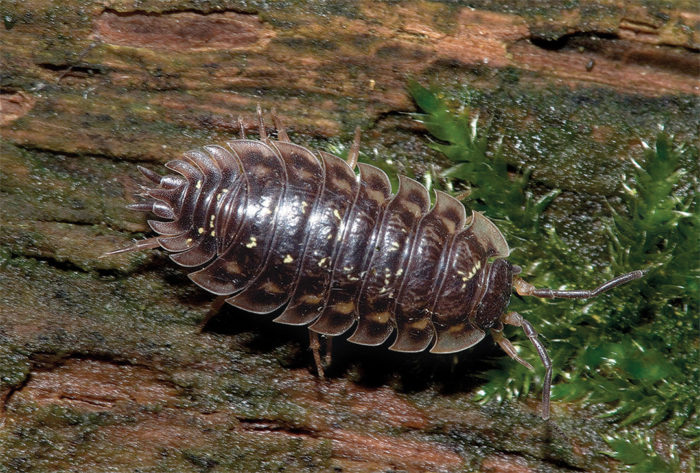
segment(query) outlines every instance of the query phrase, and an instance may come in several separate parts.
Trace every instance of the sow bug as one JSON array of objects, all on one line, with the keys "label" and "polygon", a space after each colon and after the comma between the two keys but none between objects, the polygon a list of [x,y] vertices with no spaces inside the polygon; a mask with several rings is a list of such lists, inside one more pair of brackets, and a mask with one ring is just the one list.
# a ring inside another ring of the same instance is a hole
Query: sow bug
[{"label": "sow bug", "polygon": [[161,247],[171,253],[170,258],[182,267],[203,267],[189,274],[191,281],[235,306],[253,313],[268,313],[286,307],[274,321],[289,325],[309,325],[316,366],[322,377],[317,335],[338,336],[356,326],[348,341],[363,345],[381,345],[396,331],[391,351],[420,352],[430,347],[430,353],[455,353],[474,346],[490,332],[495,342],[512,358],[532,370],[503,335],[504,324],[521,327],[537,352],[545,368],[541,417],[549,418],[552,364],[533,326],[517,312],[506,312],[512,290],[527,297],[587,299],[644,275],[638,270],[617,277],[592,290],[566,290],[538,289],[518,277],[521,268],[508,262],[509,247],[500,230],[487,218],[475,210],[468,219],[463,204],[447,194],[436,190],[434,206],[424,185],[400,175],[397,193],[392,195],[389,179],[381,169],[358,162],[359,129],[347,159],[295,145],[274,116],[278,140],[269,138],[258,107],[259,140],[246,139],[241,119],[241,139],[226,142],[227,148],[213,145],[186,152],[182,158],[171,161],[164,166],[180,175],[161,176],[140,166],[139,171],[156,186],[142,189],[143,202],[129,205],[130,209],[152,213],[165,220],[148,220],[149,226],[159,235],[107,254],[113,254]]}]

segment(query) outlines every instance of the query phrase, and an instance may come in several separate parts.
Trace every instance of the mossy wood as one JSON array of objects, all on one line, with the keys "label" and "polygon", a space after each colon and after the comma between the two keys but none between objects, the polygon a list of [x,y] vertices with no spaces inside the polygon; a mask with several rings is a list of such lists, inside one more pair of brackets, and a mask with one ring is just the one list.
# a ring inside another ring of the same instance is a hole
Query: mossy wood
[{"label": "mossy wood", "polygon": [[436,2],[209,2],[35,1],[0,4],[0,135],[0,471],[330,471],[608,471],[618,463],[603,454],[606,424],[576,404],[558,403],[551,423],[537,416],[537,400],[479,406],[470,401],[493,352],[487,346],[452,357],[395,354],[336,341],[328,381],[315,378],[304,330],[280,326],[263,317],[224,308],[200,331],[212,300],[161,253],[99,257],[147,233],[146,220],[124,209],[140,186],[137,162],[155,168],[191,148],[222,142],[235,133],[238,114],[252,129],[255,106],[275,108],[296,142],[327,150],[349,142],[355,125],[363,129],[364,160],[425,181],[451,163],[428,146],[421,127],[405,113],[416,111],[407,89],[409,78],[455,91],[478,90],[477,102],[494,129],[504,136],[502,154],[511,166],[532,168],[533,193],[544,196],[554,189],[563,191],[548,209],[549,219],[572,249],[596,260],[606,242],[603,232],[590,231],[619,195],[620,176],[630,167],[627,157],[641,154],[640,138],[652,142],[658,123],[687,142],[698,140],[697,71],[700,17],[692,2],[670,2],[662,9],[638,3],[578,2],[575,7],[535,2],[470,2],[470,6]]}]

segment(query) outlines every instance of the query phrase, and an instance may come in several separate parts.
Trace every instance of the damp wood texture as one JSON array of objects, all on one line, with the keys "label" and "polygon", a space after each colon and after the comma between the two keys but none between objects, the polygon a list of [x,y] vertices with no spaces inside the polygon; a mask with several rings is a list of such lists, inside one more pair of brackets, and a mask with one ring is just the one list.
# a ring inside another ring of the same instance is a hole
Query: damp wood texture
[{"label": "damp wood texture", "polygon": [[1,6],[0,161],[0,469],[23,471],[115,470],[226,471],[364,472],[379,471],[612,471],[620,465],[604,454],[606,423],[575,404],[559,403],[556,423],[541,421],[537,396],[483,406],[469,402],[485,366],[481,360],[502,355],[489,340],[453,357],[391,352],[385,347],[361,347],[336,339],[332,367],[321,382],[313,371],[306,327],[291,328],[227,306],[200,331],[213,297],[193,284],[161,251],[139,252],[100,259],[100,255],[151,232],[142,215],[125,209],[141,182],[137,164],[154,170],[192,148],[235,139],[237,116],[254,117],[257,102],[266,110],[274,108],[302,147],[325,150],[338,143],[351,143],[354,127],[361,126],[367,162],[424,183],[424,176],[447,163],[427,147],[423,129],[404,114],[416,109],[405,88],[408,77],[456,90],[465,83],[479,90],[494,127],[509,131],[503,147],[513,166],[530,165],[538,187],[563,189],[552,209],[552,221],[571,231],[571,241],[586,241],[587,234],[577,234],[618,192],[620,164],[641,147],[632,136],[651,137],[659,122],[682,139],[695,140],[696,77],[692,74],[698,51],[697,14],[690,3],[674,2],[655,10],[641,2],[616,6],[584,1],[573,9],[478,2],[468,7],[421,1],[402,4],[299,2],[292,8],[232,2],[140,2],[60,2],[26,1]]}]

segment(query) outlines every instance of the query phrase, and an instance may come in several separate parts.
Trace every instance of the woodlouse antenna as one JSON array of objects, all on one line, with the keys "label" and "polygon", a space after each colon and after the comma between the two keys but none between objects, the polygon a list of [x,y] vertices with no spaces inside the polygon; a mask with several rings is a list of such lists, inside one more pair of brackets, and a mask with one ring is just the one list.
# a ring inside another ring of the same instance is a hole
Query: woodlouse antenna
[{"label": "woodlouse antenna", "polygon": [[108,256],[122,253],[138,251],[157,248],[161,245],[158,241],[159,237],[153,237],[134,242],[133,244],[128,247],[123,248],[104,253],[99,257],[102,258]]},{"label": "woodlouse antenna", "polygon": [[583,299],[595,297],[613,288],[643,277],[646,271],[637,270],[616,277],[591,290],[555,290],[548,288],[536,288],[531,284],[519,278],[515,278],[513,284],[516,291],[519,295],[526,296],[532,296],[544,298],[558,298]]},{"label": "woodlouse antenna", "polygon": [[[634,280],[644,277],[645,271],[637,270],[616,277],[591,290],[555,290],[548,288],[537,288],[533,285],[519,278],[514,278],[513,285],[517,293],[524,296],[534,296],[544,298],[559,298],[582,299],[594,297],[613,288]],[[537,333],[531,324],[519,314],[515,312],[510,312],[502,316],[501,320],[504,324],[521,327],[535,348],[545,368],[545,377],[543,385],[542,404],[542,419],[549,419],[551,382],[552,378],[552,366],[551,361],[544,346],[539,339]],[[492,330],[493,338],[509,356],[531,370],[531,365],[520,358],[511,343],[503,336],[501,332]]]}]

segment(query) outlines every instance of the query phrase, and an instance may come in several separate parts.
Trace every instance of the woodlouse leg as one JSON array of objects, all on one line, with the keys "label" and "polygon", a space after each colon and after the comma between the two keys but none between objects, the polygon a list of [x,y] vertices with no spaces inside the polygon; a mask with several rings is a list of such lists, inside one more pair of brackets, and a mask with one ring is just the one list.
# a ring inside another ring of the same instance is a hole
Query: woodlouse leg
[{"label": "woodlouse leg", "polygon": [[215,298],[211,305],[209,310],[202,321],[199,324],[199,332],[203,331],[210,320],[218,313],[225,303],[228,296],[220,295]]},{"label": "woodlouse leg", "polygon": [[361,130],[359,126],[355,128],[355,129],[353,142],[347,156],[347,162],[351,169],[355,168],[357,164],[359,153],[361,137]]},{"label": "woodlouse leg", "polygon": [[519,295],[528,296],[534,296],[544,298],[559,298],[582,299],[594,297],[613,288],[644,276],[645,271],[637,270],[618,276],[591,290],[555,290],[547,288],[536,288],[531,284],[519,278],[514,278],[513,284],[516,291]]},{"label": "woodlouse leg", "polygon": [[320,345],[319,341],[319,337],[317,333],[311,330],[309,330],[310,347],[312,351],[315,365],[319,379],[325,379],[324,372],[319,351]]},{"label": "woodlouse leg", "polygon": [[257,103],[257,115],[258,119],[259,137],[260,141],[266,141],[267,139],[267,133],[265,127],[264,122],[261,105]]},{"label": "woodlouse leg", "polygon": [[238,116],[238,123],[239,127],[240,139],[246,139],[245,131],[245,127],[244,122],[241,116]]},{"label": "woodlouse leg", "polygon": [[467,189],[463,191],[458,193],[459,194],[454,195],[454,198],[460,201],[462,201],[466,199],[472,192],[472,190],[471,189]]},{"label": "woodlouse leg", "polygon": [[510,357],[530,370],[534,370],[533,366],[519,356],[515,348],[507,338],[503,335],[502,331],[491,329],[491,333],[494,340],[508,355]]},{"label": "woodlouse leg", "polygon": [[[504,324],[521,327],[530,341],[534,346],[545,368],[545,377],[543,385],[542,404],[542,417],[545,421],[549,418],[550,404],[550,397],[552,374],[552,364],[550,359],[544,346],[538,338],[538,335],[532,325],[517,312],[510,312],[502,316],[501,320]],[[529,364],[520,362],[526,366]],[[511,355],[514,359],[519,360]],[[509,355],[511,354],[506,350]]]},{"label": "woodlouse leg", "polygon": [[158,241],[158,237],[153,237],[134,242],[131,246],[124,248],[119,249],[104,253],[99,257],[101,258],[112,255],[129,252],[140,251],[142,250],[158,248],[160,245]]},{"label": "woodlouse leg", "polygon": [[276,110],[273,108],[271,112],[273,123],[277,131],[278,139],[280,141],[292,142],[286,132],[286,130],[278,116]]},{"label": "woodlouse leg", "polygon": [[324,362],[326,367],[330,367],[332,360],[332,352],[333,338],[335,338],[331,336],[327,336],[326,339],[325,351]]}]

